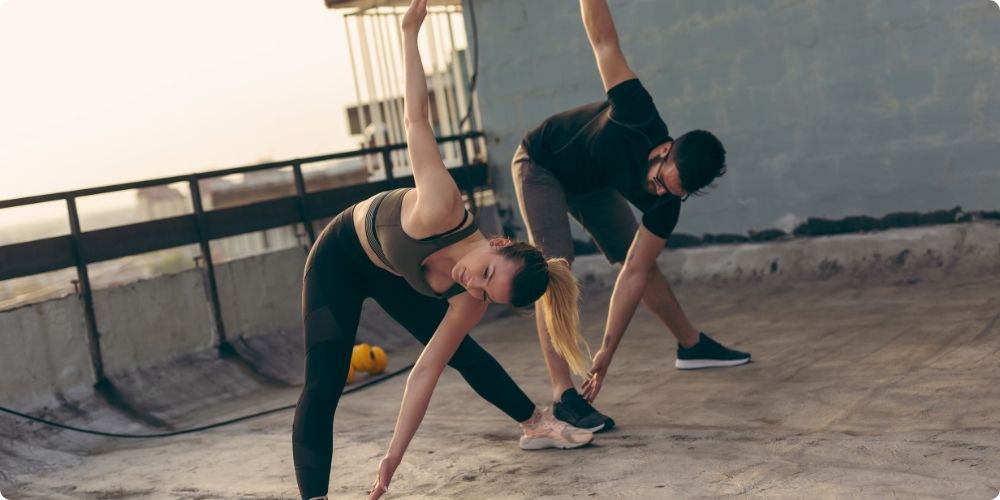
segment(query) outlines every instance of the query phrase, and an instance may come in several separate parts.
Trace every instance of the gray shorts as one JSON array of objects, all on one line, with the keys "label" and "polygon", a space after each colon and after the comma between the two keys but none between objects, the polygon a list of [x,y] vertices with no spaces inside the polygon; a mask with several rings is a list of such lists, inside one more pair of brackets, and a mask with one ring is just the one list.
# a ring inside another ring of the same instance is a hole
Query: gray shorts
[{"label": "gray shorts", "polygon": [[568,214],[573,216],[592,236],[600,250],[611,263],[623,262],[639,225],[629,203],[621,194],[611,187],[585,193],[571,193],[566,191],[556,177],[547,169],[534,163],[520,144],[513,157],[511,169],[518,203],[527,231],[530,243],[539,246],[547,257],[562,257],[572,261],[574,256],[574,250]]}]

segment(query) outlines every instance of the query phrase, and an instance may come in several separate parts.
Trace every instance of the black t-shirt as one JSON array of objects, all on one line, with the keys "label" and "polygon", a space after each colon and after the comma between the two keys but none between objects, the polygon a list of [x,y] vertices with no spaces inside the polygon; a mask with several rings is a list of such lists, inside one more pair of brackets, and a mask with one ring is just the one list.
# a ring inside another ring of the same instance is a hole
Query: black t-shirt
[{"label": "black t-shirt", "polygon": [[664,239],[668,237],[676,225],[680,209],[680,199],[670,194],[659,197],[644,190],[649,154],[654,147],[672,140],[666,125],[659,115],[650,95],[636,78],[621,83],[608,90],[608,100],[581,106],[550,117],[526,135],[522,142],[526,151],[534,162],[550,170],[570,193],[584,193],[610,186],[618,191],[643,213],[642,223],[650,232]]}]

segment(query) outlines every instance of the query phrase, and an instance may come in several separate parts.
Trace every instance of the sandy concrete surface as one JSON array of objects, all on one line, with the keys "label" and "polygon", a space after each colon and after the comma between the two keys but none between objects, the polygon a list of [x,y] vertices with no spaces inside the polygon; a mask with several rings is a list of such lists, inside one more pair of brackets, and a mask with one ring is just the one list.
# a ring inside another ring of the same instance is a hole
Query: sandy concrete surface
[{"label": "sandy concrete surface", "polygon": [[[792,284],[684,285],[676,291],[695,323],[721,341],[753,353],[754,363],[736,368],[682,372],[672,367],[676,347],[660,323],[643,309],[636,316],[614,362],[598,407],[618,420],[618,429],[598,435],[593,445],[579,450],[523,452],[517,448],[518,428],[507,417],[475,396],[456,373],[449,370],[442,378],[428,414],[393,481],[388,498],[714,498],[738,496],[753,498],[995,498],[1000,484],[1000,276],[990,275],[971,279],[903,282],[859,288],[848,281]],[[296,497],[290,449],[291,410],[220,429],[168,439],[99,442],[91,454],[66,458],[64,450],[46,450],[60,466],[4,478],[3,495],[12,500],[31,498],[260,499]],[[406,377],[399,377],[343,397],[337,416],[331,490],[333,498],[364,498],[391,431]],[[530,318],[509,317],[481,327],[475,334],[537,402],[547,402],[551,396]],[[294,402],[296,389],[271,389],[198,414],[195,425]],[[608,296],[587,297],[582,321],[595,346],[602,331]],[[395,355],[391,366],[403,365],[412,351]]]}]

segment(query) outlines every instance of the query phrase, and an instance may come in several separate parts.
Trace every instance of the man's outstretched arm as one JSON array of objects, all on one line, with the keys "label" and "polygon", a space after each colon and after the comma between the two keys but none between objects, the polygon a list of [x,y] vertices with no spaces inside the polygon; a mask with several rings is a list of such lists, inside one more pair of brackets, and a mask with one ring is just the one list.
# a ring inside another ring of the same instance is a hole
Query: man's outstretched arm
[{"label": "man's outstretched arm", "polygon": [[580,8],[584,26],[594,53],[605,91],[609,90],[621,82],[637,77],[629,67],[619,44],[619,38],[606,0],[580,0]]},{"label": "man's outstretched arm", "polygon": [[592,402],[600,390],[614,354],[633,316],[649,282],[650,274],[656,265],[656,259],[665,246],[665,240],[657,236],[640,224],[613,289],[605,331],[601,347],[595,355],[591,371],[592,376],[583,384],[584,396]]}]

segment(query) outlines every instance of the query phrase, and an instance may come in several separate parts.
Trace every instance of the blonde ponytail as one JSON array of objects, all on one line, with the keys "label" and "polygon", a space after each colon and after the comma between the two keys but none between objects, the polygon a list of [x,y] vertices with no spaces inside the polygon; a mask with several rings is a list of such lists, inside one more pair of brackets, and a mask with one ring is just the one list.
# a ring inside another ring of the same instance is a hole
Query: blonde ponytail
[{"label": "blonde ponytail", "polygon": [[560,258],[553,258],[546,260],[539,249],[526,243],[506,240],[504,246],[497,245],[498,252],[506,258],[524,265],[513,279],[512,286],[511,306],[526,307],[540,300],[545,318],[545,324],[552,347],[566,361],[573,372],[583,377],[588,377],[590,349],[579,332],[579,306],[580,294],[578,285],[567,260]]},{"label": "blonde ponytail", "polygon": [[580,294],[578,285],[567,261],[561,258],[547,259],[548,269],[548,285],[541,299],[545,318],[545,324],[552,347],[567,363],[572,371],[583,378],[589,376],[589,361],[591,356],[589,346],[579,332],[579,306]]}]

